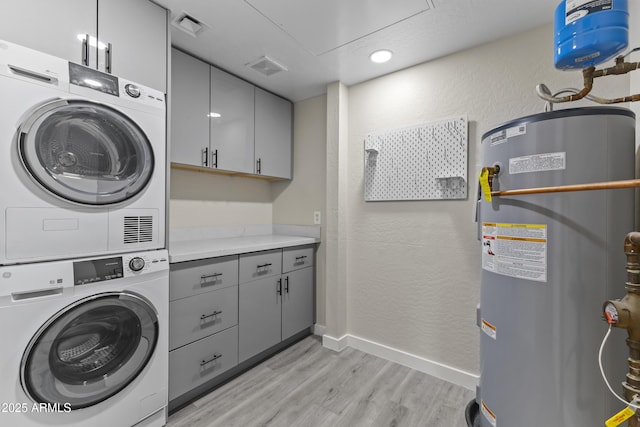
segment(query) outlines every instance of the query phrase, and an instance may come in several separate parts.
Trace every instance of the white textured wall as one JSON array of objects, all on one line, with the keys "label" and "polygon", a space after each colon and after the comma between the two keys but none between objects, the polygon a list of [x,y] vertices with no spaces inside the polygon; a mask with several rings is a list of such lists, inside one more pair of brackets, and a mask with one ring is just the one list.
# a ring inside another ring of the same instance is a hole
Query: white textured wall
[{"label": "white textured wall", "polygon": [[346,86],[340,83],[334,83],[328,86],[326,115],[327,121],[326,156],[327,170],[326,183],[326,231],[325,235],[326,261],[326,334],[338,339],[347,333],[348,295],[348,270],[350,260],[348,256],[349,220],[347,209],[349,193],[347,184],[348,178],[348,154],[349,150],[348,129],[349,124],[348,111],[348,90]]},{"label": "white textured wall", "polygon": [[[552,25],[541,28],[446,57],[351,87],[348,92],[348,163],[342,170],[349,174],[339,185],[346,193],[347,224],[345,228],[347,246],[347,328],[349,334],[399,349],[448,366],[474,373],[479,372],[479,334],[476,324],[476,305],[479,300],[480,276],[480,247],[476,237],[476,225],[473,221],[477,173],[483,162],[477,157],[481,134],[508,120],[542,111],[543,103],[534,95],[535,84],[544,82],[554,91],[565,87],[582,85],[581,72],[560,72],[553,68]],[[417,124],[466,113],[469,121],[469,201],[432,201],[363,203],[364,138],[368,132]],[[629,90],[628,75],[596,82],[595,93],[610,96],[622,95]],[[338,301],[331,301],[328,294],[327,316]],[[335,173],[334,167],[328,166],[328,173]],[[334,272],[327,271],[327,276],[330,281]],[[576,107],[585,103],[574,103],[569,107]]]},{"label": "white textured wall", "polygon": [[208,173],[171,169],[170,206],[170,228],[205,227],[263,224],[272,224],[272,204],[270,183],[265,181],[239,177],[222,176]]},{"label": "white textured wall", "polygon": [[[327,100],[325,95],[296,103],[294,107],[294,116],[293,181],[279,181],[271,184],[271,194],[273,202],[273,223],[280,224],[313,225],[313,212],[318,210],[321,214],[321,218],[325,218],[326,170],[325,148],[326,136],[326,110]],[[325,326],[325,259],[326,253],[324,241],[326,236],[325,227],[321,226],[321,239],[322,243],[318,246],[316,260],[316,322]]]}]

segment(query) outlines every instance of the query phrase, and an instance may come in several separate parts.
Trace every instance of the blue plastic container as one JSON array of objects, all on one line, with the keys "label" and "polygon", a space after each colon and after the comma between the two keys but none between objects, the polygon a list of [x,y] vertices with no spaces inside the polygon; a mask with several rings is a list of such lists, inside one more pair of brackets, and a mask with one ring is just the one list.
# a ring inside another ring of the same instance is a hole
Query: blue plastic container
[{"label": "blue plastic container", "polygon": [[[629,19],[628,6],[628,0],[563,0],[556,9],[554,29],[555,34],[554,41],[555,47],[554,64],[557,69],[581,69],[600,64],[614,57],[628,46],[628,23]],[[567,12],[567,4],[570,9]]]}]

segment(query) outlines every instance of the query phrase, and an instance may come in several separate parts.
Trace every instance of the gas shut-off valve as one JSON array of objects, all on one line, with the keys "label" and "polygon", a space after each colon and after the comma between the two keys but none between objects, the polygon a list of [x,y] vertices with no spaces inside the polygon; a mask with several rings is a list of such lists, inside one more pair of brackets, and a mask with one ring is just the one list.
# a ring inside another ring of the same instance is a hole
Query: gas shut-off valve
[{"label": "gas shut-off valve", "polygon": [[[627,411],[628,426],[633,427],[640,427],[640,418],[637,411],[640,398],[640,232],[631,232],[625,237],[624,247],[626,262],[627,280],[625,286],[627,293],[622,299],[606,301],[603,305],[604,318],[611,327],[627,329],[628,337],[626,341],[629,348],[629,355],[628,360],[629,370],[626,376],[626,381],[622,383],[625,401],[629,403]],[[602,353],[601,347],[600,358]]]}]

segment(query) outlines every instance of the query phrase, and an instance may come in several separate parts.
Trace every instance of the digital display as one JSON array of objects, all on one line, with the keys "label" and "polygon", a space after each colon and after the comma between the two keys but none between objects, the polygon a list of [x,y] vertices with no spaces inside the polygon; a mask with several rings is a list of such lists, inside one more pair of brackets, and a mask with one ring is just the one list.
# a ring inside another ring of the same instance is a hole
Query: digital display
[{"label": "digital display", "polygon": [[108,280],[115,279],[123,277],[123,264],[122,257],[115,257],[111,258],[73,262],[74,278],[74,285],[83,285]]},{"label": "digital display", "polygon": [[69,62],[69,71],[70,83],[79,86],[85,87],[115,96],[119,96],[119,85],[118,78],[112,75],[101,72],[100,71]]}]

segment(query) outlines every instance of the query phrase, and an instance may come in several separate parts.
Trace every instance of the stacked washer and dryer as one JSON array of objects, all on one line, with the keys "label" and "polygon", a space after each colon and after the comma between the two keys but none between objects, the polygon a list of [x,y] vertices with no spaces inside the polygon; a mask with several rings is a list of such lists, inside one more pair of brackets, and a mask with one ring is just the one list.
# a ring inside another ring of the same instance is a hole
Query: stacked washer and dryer
[{"label": "stacked washer and dryer", "polygon": [[0,367],[0,424],[15,426],[163,426],[166,421],[168,369],[168,258],[165,246],[166,157],[165,94],[108,74],[0,40],[0,223],[2,230],[0,237]]}]

